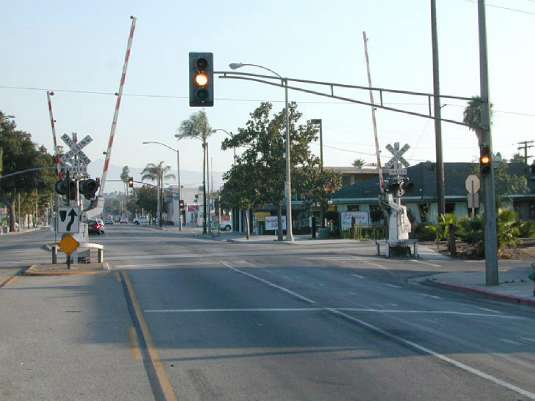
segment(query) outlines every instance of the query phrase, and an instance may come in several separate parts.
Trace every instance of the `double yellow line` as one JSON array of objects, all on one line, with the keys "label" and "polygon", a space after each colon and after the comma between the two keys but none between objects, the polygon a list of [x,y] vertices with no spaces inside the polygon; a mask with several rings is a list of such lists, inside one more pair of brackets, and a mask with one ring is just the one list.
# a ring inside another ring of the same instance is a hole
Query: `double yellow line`
[{"label": "double yellow line", "polygon": [[[160,391],[156,391],[162,396],[159,397],[165,401],[178,401],[172,385],[165,369],[161,361],[159,353],[155,345],[146,322],[136,294],[133,286],[127,271],[120,272],[121,279],[125,286],[127,294],[127,302],[131,308],[132,319],[134,322],[134,326],[138,332],[138,336],[141,340],[141,351],[145,363],[148,363],[150,367],[147,371],[152,387],[157,386]],[[155,395],[158,400],[157,393]]]}]

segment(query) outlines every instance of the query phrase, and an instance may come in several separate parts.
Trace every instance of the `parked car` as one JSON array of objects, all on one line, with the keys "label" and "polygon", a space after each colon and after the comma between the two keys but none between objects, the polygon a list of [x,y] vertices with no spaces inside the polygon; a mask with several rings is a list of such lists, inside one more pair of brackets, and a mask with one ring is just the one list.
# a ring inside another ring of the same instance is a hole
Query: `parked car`
[{"label": "parked car", "polygon": [[104,220],[105,224],[113,225],[114,223],[113,219],[110,217],[109,217]]},{"label": "parked car", "polygon": [[232,224],[231,220],[222,220],[220,223],[220,230],[223,231],[231,231],[232,229]]},{"label": "parked car", "polygon": [[137,225],[148,225],[149,223],[149,221],[147,217],[136,217],[135,219],[134,217],[133,223]]},{"label": "parked car", "polygon": [[122,216],[124,217],[121,217],[120,222],[120,224],[128,224],[128,218],[126,216]]},{"label": "parked car", "polygon": [[101,224],[97,221],[99,220],[88,220],[88,233],[90,234],[94,234],[99,235],[104,234],[104,225]]}]

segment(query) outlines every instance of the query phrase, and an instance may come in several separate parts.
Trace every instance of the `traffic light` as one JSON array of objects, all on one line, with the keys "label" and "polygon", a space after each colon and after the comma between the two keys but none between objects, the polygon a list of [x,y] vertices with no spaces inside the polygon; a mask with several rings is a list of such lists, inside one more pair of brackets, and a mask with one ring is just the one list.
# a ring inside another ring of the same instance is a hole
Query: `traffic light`
[{"label": "traffic light", "polygon": [[179,206],[180,210],[184,209],[185,205],[184,200],[180,199],[182,200],[179,200]]},{"label": "traffic light", "polygon": [[133,188],[134,186],[134,182],[133,177],[129,177],[128,180],[128,186],[129,188]]},{"label": "traffic light", "polygon": [[189,52],[189,75],[190,81],[189,85],[190,93],[190,107],[212,107],[214,100],[213,67],[213,53],[203,52],[205,53],[193,52]]},{"label": "traffic light", "polygon": [[55,184],[55,190],[58,194],[62,195],[66,195],[69,200],[75,200],[76,198],[76,182],[70,179],[69,174],[67,174],[67,176],[62,180],[57,181]]},{"label": "traffic light", "polygon": [[490,151],[490,147],[485,145],[481,146],[480,153],[480,171],[481,175],[486,175],[491,172],[492,160],[492,155]]},{"label": "traffic light", "polygon": [[79,183],[79,190],[80,192],[85,198],[89,200],[94,199],[97,191],[100,186],[100,181],[97,177],[97,179],[91,179],[81,180]]}]

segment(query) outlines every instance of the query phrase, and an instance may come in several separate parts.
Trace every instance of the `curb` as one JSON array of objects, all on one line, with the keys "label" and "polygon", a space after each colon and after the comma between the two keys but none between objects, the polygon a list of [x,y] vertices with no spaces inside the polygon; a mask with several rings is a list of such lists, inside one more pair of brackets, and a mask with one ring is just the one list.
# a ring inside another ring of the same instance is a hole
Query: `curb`
[{"label": "curb", "polygon": [[5,284],[11,280],[14,277],[18,275],[23,276],[87,276],[92,275],[107,274],[111,272],[112,270],[108,262],[103,262],[103,270],[81,271],[73,271],[69,270],[65,271],[58,271],[44,272],[32,271],[33,267],[38,265],[31,265],[28,267],[22,269],[13,276],[9,278]]},{"label": "curb", "polygon": [[29,267],[24,267],[20,269],[14,274],[8,277],[2,281],[0,283],[0,288],[2,288],[8,284],[14,279],[18,276],[21,276],[25,274],[26,270],[27,270],[32,266],[27,266]]},{"label": "curb", "polygon": [[473,288],[461,286],[460,285],[448,284],[427,279],[423,283],[427,285],[445,289],[454,291],[462,293],[475,294],[483,296],[487,298],[515,304],[521,304],[533,307],[535,307],[535,296],[533,300],[508,295],[500,294],[480,289]]}]

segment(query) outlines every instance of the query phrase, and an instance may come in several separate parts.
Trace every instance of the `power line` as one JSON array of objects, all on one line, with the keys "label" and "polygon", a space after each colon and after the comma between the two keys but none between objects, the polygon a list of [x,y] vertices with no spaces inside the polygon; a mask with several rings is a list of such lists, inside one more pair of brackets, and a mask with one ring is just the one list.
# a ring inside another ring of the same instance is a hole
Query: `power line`
[{"label": "power line", "polygon": [[[182,96],[162,94],[138,93],[123,93],[123,96],[131,97],[152,98],[187,100],[189,96]],[[111,96],[116,96],[117,93],[109,91],[96,91],[77,89],[55,89],[52,91],[59,93],[84,94]],[[240,102],[261,102],[284,103],[284,100],[244,98],[236,98],[223,97],[214,99],[219,101]],[[51,89],[49,88],[18,86],[0,85],[0,89],[23,90],[45,92]],[[299,100],[294,100],[298,103],[306,104],[339,105],[351,105],[350,103],[342,101],[321,101]],[[417,106],[428,107],[428,103],[404,102],[384,102],[385,105],[394,105]],[[507,114],[529,117],[535,117],[535,114],[530,113],[502,110],[493,110],[493,112]],[[448,106],[452,106],[460,108],[465,108],[466,106],[452,103],[448,103]]]},{"label": "power line", "polygon": [[[516,8],[501,6],[502,5],[492,4],[486,3],[486,6],[489,7],[500,9],[508,11],[530,15],[534,16],[535,12],[531,12],[529,11]],[[471,3],[475,3],[475,0],[465,0]],[[528,1],[533,2],[533,1],[528,0]]]}]

